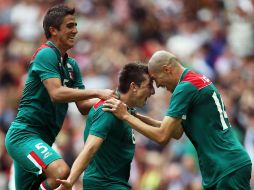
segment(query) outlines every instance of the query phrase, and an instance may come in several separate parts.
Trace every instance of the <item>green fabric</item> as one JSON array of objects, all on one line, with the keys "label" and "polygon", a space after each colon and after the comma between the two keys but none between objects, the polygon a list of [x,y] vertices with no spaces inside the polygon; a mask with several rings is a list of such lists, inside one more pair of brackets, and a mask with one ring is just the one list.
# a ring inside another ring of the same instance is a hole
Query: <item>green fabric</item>
[{"label": "green fabric", "polygon": [[37,176],[32,174],[31,173],[26,171],[23,167],[16,162],[14,160],[14,169],[15,173],[14,171],[15,179],[15,190],[29,190],[31,186],[32,182],[36,181],[37,180]]},{"label": "green fabric", "polygon": [[32,163],[31,156],[29,159],[28,155],[32,153],[32,152],[37,155],[37,156],[45,166],[47,166],[54,161],[61,158],[61,157],[53,148],[40,138],[40,134],[30,133],[32,132],[21,129],[17,128],[13,128],[8,130],[5,141],[6,149],[13,159],[27,171],[36,175],[40,174],[42,168],[39,168],[33,161]]},{"label": "green fabric", "polygon": [[[14,126],[13,128],[9,129],[5,139],[5,144],[9,155],[14,159],[15,175],[15,182],[16,190],[29,190],[33,183],[38,183],[39,178],[37,177],[42,173],[42,168],[47,166],[51,163],[56,160],[61,159],[61,156],[50,146],[42,140],[39,133],[33,133],[24,129],[25,127],[18,126],[21,128]],[[37,158],[34,157],[34,153],[35,154]]]},{"label": "green fabric", "polygon": [[62,85],[72,88],[78,88],[83,89],[84,87],[80,70],[75,60],[65,55],[66,61],[64,65],[59,51],[54,45],[54,44],[49,41],[47,43],[52,47],[45,47],[41,49],[35,54],[34,58],[31,62],[28,72],[24,90],[23,93],[18,110],[18,113],[14,123],[21,123],[27,125],[14,125],[20,128],[25,126],[27,130],[41,133],[41,135],[47,137],[46,142],[52,144],[60,130],[64,120],[68,107],[68,103],[53,103],[50,98],[49,94],[44,86],[42,81],[51,78],[57,78],[61,79]]},{"label": "green fabric", "polygon": [[132,161],[134,155],[135,147],[135,140],[133,132],[131,128],[127,123],[120,120],[115,117],[112,113],[103,111],[101,105],[97,108],[92,108],[89,113],[87,118],[86,125],[84,133],[84,140],[86,141],[88,135],[94,135],[103,139],[104,139],[103,143],[90,162],[87,168],[84,173],[83,184],[85,189],[116,189],[122,190],[131,189],[128,183],[130,172],[130,165]]},{"label": "green fabric", "polygon": [[233,172],[219,180],[217,184],[212,187],[203,190],[205,190],[244,190],[251,190],[250,183],[251,173],[252,167],[251,165],[247,165],[234,172]]},{"label": "green fabric", "polygon": [[[197,152],[199,160],[199,164],[203,180],[203,187],[210,187],[223,177],[232,172],[246,165],[251,163],[249,156],[236,138],[230,125],[226,114],[224,104],[218,91],[212,83],[208,85],[198,88],[197,81],[202,84],[202,78],[199,79],[200,75],[190,74],[188,69],[186,69],[181,78],[173,93],[167,114],[167,116],[182,118],[182,124],[184,131],[194,146]],[[183,80],[187,74],[191,77],[193,81]]]}]

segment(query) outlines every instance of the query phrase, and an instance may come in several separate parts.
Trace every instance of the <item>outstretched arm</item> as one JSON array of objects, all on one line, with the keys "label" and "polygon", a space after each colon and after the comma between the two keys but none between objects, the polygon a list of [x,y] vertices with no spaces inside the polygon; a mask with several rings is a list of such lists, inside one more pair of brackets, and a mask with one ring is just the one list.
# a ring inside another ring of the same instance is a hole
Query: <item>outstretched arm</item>
[{"label": "outstretched arm", "polygon": [[74,162],[70,172],[70,174],[67,180],[63,180],[57,179],[57,180],[61,185],[55,190],[71,190],[73,186],[81,174],[85,169],[89,163],[94,154],[95,154],[101,145],[103,141],[103,139],[93,135],[89,135],[83,149]]},{"label": "outstretched arm", "polygon": [[75,89],[66,87],[61,85],[61,82],[59,78],[50,78],[45,80],[44,79],[43,83],[49,94],[52,101],[53,102],[75,102],[83,100],[85,100],[93,98],[107,99],[115,95],[113,90],[105,89]]},{"label": "outstretched arm", "polygon": [[124,103],[119,100],[112,98],[110,99],[105,101],[103,110],[113,112],[118,118],[127,122],[132,126],[132,128],[158,143],[163,144],[164,144],[168,143],[171,138],[180,138],[183,132],[181,125],[181,119],[167,116],[165,116],[160,126],[156,128],[151,125],[145,123],[138,118],[128,113],[127,108],[127,107]]},{"label": "outstretched arm", "polygon": [[86,115],[90,112],[89,111],[93,105],[97,103],[99,100],[98,98],[93,98],[91,99],[85,100],[76,102],[76,105],[78,109],[81,114]]},{"label": "outstretched arm", "polygon": [[[137,113],[136,112],[135,116],[145,123],[154,127],[160,127],[162,123],[162,121],[159,121],[147,116]],[[174,131],[173,130],[172,138],[177,139],[178,139],[182,136],[183,132],[183,129],[181,125],[177,127],[176,127]]]},{"label": "outstretched arm", "polygon": [[138,118],[145,123],[154,127],[160,127],[161,125],[161,121],[156,120],[150,117],[143,115],[139,113],[136,113],[134,116]]}]

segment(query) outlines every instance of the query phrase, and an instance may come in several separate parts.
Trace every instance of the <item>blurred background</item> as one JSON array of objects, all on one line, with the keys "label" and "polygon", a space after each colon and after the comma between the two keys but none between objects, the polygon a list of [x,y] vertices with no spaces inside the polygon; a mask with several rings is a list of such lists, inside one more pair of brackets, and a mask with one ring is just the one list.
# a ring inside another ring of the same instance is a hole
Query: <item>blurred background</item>
[{"label": "blurred background", "polygon": [[[172,52],[180,58],[185,66],[206,75],[215,83],[223,97],[232,126],[237,136],[248,152],[254,162],[254,0],[135,0],[75,0],[71,1],[57,0],[0,0],[0,190],[14,190],[12,182],[12,161],[4,147],[5,134],[16,115],[29,62],[34,52],[45,40],[42,28],[42,19],[47,9],[58,3],[68,3],[76,8],[78,28],[79,32],[76,45],[68,54],[76,59],[81,69],[86,88],[108,88],[115,89],[118,82],[118,73],[124,64],[138,60],[146,63],[154,51],[164,49]],[[183,137],[178,141],[172,140],[167,146],[161,146],[136,133],[136,151],[132,166],[130,182],[134,190],[201,190],[201,177],[198,166],[195,150],[187,138]],[[68,164],[71,165],[83,146],[83,132],[85,125],[85,117],[80,115],[73,104],[70,104],[69,110],[62,131],[57,137],[56,146]],[[156,89],[156,94],[148,100],[147,105],[139,111],[155,118],[162,119],[167,110],[171,94],[162,89]],[[78,182],[76,186],[77,190],[81,189],[82,183]]]}]

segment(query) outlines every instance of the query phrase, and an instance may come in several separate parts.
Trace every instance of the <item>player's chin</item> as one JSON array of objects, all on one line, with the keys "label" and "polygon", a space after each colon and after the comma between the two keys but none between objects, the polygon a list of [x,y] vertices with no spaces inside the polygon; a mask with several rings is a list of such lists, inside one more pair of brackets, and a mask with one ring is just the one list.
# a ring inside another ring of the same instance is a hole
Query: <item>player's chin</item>
[{"label": "player's chin", "polygon": [[75,40],[73,39],[69,39],[67,43],[69,47],[73,47],[75,44]]}]

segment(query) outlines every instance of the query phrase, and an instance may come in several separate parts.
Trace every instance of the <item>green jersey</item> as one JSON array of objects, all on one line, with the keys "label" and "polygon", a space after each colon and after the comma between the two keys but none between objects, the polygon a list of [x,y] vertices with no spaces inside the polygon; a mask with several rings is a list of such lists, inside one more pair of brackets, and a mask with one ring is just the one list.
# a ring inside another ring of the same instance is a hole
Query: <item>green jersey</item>
[{"label": "green jersey", "polygon": [[26,130],[42,134],[41,136],[47,139],[43,139],[51,145],[60,130],[64,120],[68,107],[68,103],[53,103],[51,100],[47,90],[43,84],[43,81],[50,78],[59,78],[61,81],[63,86],[66,86],[72,88],[78,88],[83,89],[84,87],[82,80],[81,74],[78,66],[75,60],[69,57],[66,53],[62,59],[60,52],[57,48],[52,42],[48,41],[48,42],[40,47],[35,53],[30,64],[24,89],[23,93],[18,110],[18,114],[11,127],[16,128],[25,128]]},{"label": "green jersey", "polygon": [[112,113],[102,111],[102,105],[103,101],[100,101],[91,109],[88,115],[86,123],[86,127],[84,133],[85,142],[89,134],[102,138],[104,140],[101,146],[96,153],[90,162],[88,166],[84,172],[83,183],[85,189],[104,189],[102,190],[110,189],[114,189],[123,190],[130,189],[128,183],[130,172],[130,165],[132,161],[134,155],[135,147],[135,140],[132,128],[125,122],[115,117]]},{"label": "green jersey", "polygon": [[222,99],[218,91],[211,81],[203,75],[197,74],[185,68],[180,80],[173,93],[167,115],[173,117],[182,118],[182,124],[184,131],[194,146],[198,155],[200,168],[203,180],[202,183],[205,188],[210,187],[223,177],[236,170],[251,163],[249,156],[234,135],[229,122]]}]

